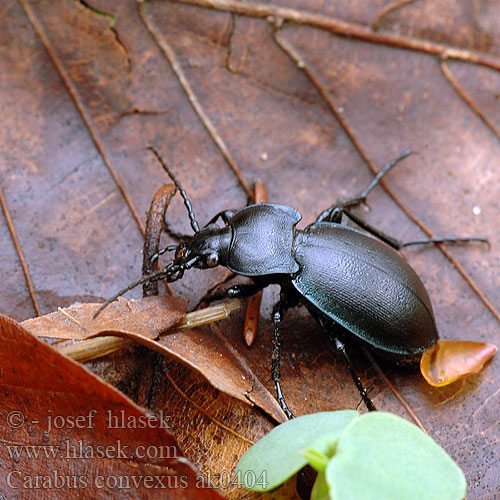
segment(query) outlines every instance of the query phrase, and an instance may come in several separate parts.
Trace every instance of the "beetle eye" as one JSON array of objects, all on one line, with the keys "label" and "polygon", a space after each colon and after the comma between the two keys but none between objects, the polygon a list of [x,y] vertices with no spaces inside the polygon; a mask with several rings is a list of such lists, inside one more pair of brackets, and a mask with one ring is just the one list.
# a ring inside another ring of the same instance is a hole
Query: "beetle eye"
[{"label": "beetle eye", "polygon": [[219,259],[218,254],[216,253],[210,253],[207,257],[206,261],[206,265],[209,267],[214,267],[218,265]]}]

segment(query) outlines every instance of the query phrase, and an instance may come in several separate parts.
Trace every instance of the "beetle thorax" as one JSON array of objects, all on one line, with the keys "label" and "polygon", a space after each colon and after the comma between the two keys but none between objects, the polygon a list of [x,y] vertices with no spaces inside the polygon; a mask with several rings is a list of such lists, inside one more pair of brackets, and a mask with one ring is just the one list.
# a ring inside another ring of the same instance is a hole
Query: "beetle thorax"
[{"label": "beetle thorax", "polygon": [[292,274],[298,271],[298,265],[293,257],[293,244],[295,236],[295,226],[301,217],[300,213],[289,207],[273,204],[262,204],[249,206],[235,213],[229,223],[231,225],[233,234],[227,262],[227,267],[235,273],[248,276],[261,276],[275,274]]}]

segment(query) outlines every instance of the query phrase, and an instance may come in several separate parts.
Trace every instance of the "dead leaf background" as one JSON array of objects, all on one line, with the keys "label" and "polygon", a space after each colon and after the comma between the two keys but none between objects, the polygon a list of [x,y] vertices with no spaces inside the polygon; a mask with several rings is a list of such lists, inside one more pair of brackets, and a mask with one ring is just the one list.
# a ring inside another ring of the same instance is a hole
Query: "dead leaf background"
[{"label": "dead leaf background", "polygon": [[[190,196],[201,224],[222,209],[243,207],[248,195],[195,112],[164,54],[167,43],[248,187],[256,178],[265,181],[269,200],[299,208],[305,225],[336,199],[360,192],[372,177],[363,156],[379,168],[407,147],[417,152],[391,173],[386,182],[405,207],[436,235],[476,235],[489,237],[491,250],[479,245],[447,248],[494,307],[499,305],[498,270],[500,265],[499,208],[500,47],[499,8],[495,1],[445,3],[428,0],[406,2],[380,19],[372,41],[343,37],[311,25],[285,24],[278,35],[284,47],[294,47],[305,66],[306,73],[278,46],[265,19],[180,3],[88,1],[6,1],[2,14],[0,104],[3,114],[0,135],[2,163],[1,189],[33,282],[34,296],[43,314],[73,303],[107,297],[140,275],[142,239],[140,226],[155,190],[168,180],[146,147],[152,143],[177,173]],[[217,393],[212,400],[203,380],[180,371],[154,368],[164,362],[140,349],[94,364],[97,370],[143,406],[167,407],[176,415],[194,411],[193,399],[209,414],[179,418],[180,443],[203,470],[230,469],[246,445],[238,438],[232,443],[215,419],[254,441],[271,425],[263,417]],[[465,469],[469,484],[468,499],[494,498],[500,490],[498,444],[498,361],[494,359],[484,372],[448,389],[429,389],[417,373],[381,363],[382,371],[427,429]],[[326,346],[318,327],[302,309],[290,312],[283,326],[283,389],[296,413],[356,407],[360,401],[344,366]],[[409,248],[403,252],[429,289],[442,338],[476,340],[498,344],[498,320],[438,248]],[[6,220],[0,219],[0,258],[5,284],[0,299],[0,310],[15,319],[26,319],[36,314]],[[242,352],[255,373],[270,390],[270,309],[277,290],[266,290],[259,335],[251,350],[244,345],[239,314],[221,327],[232,346]],[[319,14],[355,27],[369,27],[390,2],[310,2],[284,2],[278,6]],[[370,212],[362,213],[372,224],[405,241],[423,234],[382,188],[370,195]],[[379,408],[408,416],[398,400],[363,355],[355,361]],[[441,61],[435,54],[388,46],[391,39],[443,44],[479,57],[479,65],[455,59]],[[174,287],[177,294],[189,297],[191,306],[226,273],[193,271]],[[167,215],[174,229],[189,233],[189,225],[181,199],[174,199]],[[310,79],[316,78],[334,105],[333,111]],[[95,11],[114,14],[115,26],[110,28],[111,18]],[[215,449],[225,451],[218,463]],[[382,33],[390,39],[375,44]],[[168,372],[181,393],[165,377]],[[467,93],[460,96],[454,81]]]}]

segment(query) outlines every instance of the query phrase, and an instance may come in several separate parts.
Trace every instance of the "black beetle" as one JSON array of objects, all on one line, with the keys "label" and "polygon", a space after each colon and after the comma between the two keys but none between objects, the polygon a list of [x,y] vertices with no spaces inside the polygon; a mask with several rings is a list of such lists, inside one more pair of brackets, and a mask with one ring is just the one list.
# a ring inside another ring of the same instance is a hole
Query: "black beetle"
[{"label": "black beetle", "polygon": [[[365,202],[367,196],[389,170],[411,152],[406,152],[381,170],[363,193],[346,201],[333,205],[318,216],[315,222],[300,230],[295,227],[302,215],[294,208],[275,204],[250,205],[236,212],[226,211],[219,213],[204,227],[200,229],[185,191],[154,149],[150,147],[182,194],[195,235],[183,237],[182,241],[159,252],[176,250],[174,260],[162,270],[137,280],[107,302],[102,307],[139,283],[165,278],[170,282],[182,279],[185,270],[194,267],[204,269],[221,265],[240,275],[251,277],[254,284],[234,286],[223,292],[212,294],[210,300],[228,297],[250,296],[270,284],[279,284],[281,288],[280,300],[273,308],[274,334],[273,338],[272,377],[276,386],[278,400],[288,417],[293,417],[285,402],[279,385],[279,326],[287,308],[302,303],[333,338],[337,348],[347,360],[356,384],[368,408],[375,409],[354,371],[344,348],[343,337],[352,338],[380,356],[400,362],[414,360],[437,342],[438,335],[431,303],[425,287],[413,269],[395,250],[413,244],[442,242],[487,241],[483,238],[435,238],[412,241],[403,243],[375,229],[351,212],[350,208]],[[340,224],[344,214],[365,230],[378,237],[377,239],[359,230]],[[220,217],[225,225],[221,227],[215,223]]]}]

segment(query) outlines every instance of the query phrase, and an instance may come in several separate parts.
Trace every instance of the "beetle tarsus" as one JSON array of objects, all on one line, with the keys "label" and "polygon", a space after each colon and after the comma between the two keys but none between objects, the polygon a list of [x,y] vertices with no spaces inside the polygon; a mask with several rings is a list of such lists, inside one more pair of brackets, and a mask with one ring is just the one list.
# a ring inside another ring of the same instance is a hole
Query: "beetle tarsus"
[{"label": "beetle tarsus", "polygon": [[428,238],[417,240],[410,241],[406,242],[399,242],[399,249],[407,246],[420,244],[441,243],[449,243],[456,244],[473,242],[473,241],[485,243],[489,246],[489,242],[487,238],[477,237],[435,237],[433,238]]},{"label": "beetle tarsus", "polygon": [[358,196],[353,199],[354,200],[360,199],[363,203],[365,201],[368,195],[379,183],[382,178],[395,166],[401,161],[407,157],[412,153],[410,150],[406,150],[397,157],[383,167],[383,169],[379,171],[370,183],[368,187]]},{"label": "beetle tarsus", "polygon": [[281,407],[283,411],[286,415],[289,420],[295,418],[295,417],[288,407],[284,398],[279,381],[275,379],[275,384],[277,395],[277,400]]},{"label": "beetle tarsus", "polygon": [[487,238],[481,237],[440,237],[426,238],[404,242],[397,239],[372,226],[355,214],[346,209],[343,213],[361,228],[380,239],[393,248],[399,250],[407,246],[423,244],[447,243],[454,244],[467,243],[475,241],[485,243],[489,246],[489,242]]},{"label": "beetle tarsus", "polygon": [[335,338],[334,341],[337,349],[341,354],[348,366],[353,380],[366,406],[369,411],[376,411],[376,408],[369,396],[354,368],[350,358],[347,353],[344,343],[337,338]]},{"label": "beetle tarsus", "polygon": [[279,326],[284,317],[285,313],[289,306],[283,293],[278,303],[273,307],[273,319],[274,329],[272,347],[272,365],[271,370],[272,374],[272,378],[275,383],[277,394],[277,399],[282,409],[289,419],[294,418],[294,414],[290,411],[283,395],[279,381],[281,377],[280,372],[280,347]]}]

